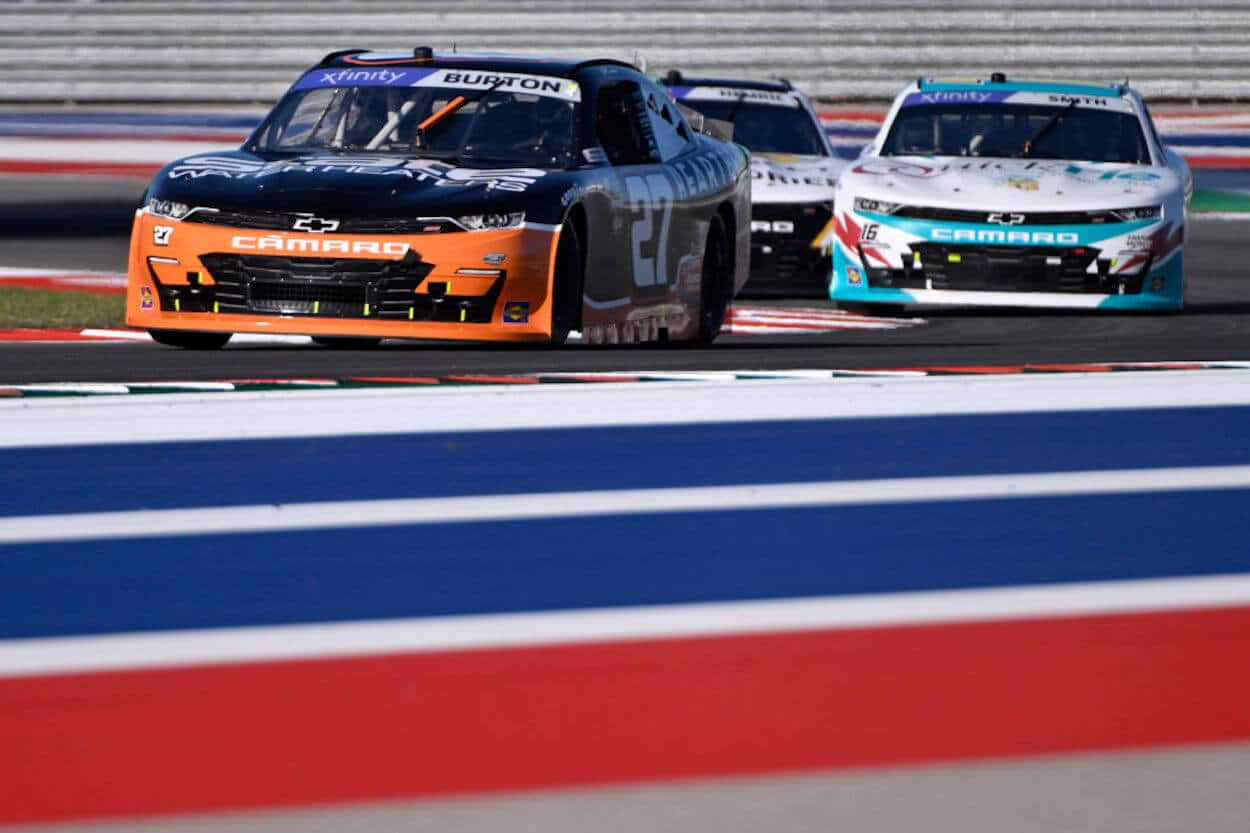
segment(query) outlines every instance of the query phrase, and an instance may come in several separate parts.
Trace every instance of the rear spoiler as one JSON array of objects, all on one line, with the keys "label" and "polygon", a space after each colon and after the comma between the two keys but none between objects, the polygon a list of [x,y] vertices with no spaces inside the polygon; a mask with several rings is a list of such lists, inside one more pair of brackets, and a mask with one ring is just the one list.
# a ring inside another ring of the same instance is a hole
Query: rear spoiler
[{"label": "rear spoiler", "polygon": [[674,100],[674,105],[695,131],[726,142],[733,142],[733,126],[732,122],[709,118],[700,112],[684,105]]}]

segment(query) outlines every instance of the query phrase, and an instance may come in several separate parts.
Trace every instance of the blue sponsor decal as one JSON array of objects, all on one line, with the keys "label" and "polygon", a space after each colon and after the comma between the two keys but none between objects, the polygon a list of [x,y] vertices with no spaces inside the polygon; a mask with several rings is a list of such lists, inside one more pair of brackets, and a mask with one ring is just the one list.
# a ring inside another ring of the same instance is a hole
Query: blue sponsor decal
[{"label": "blue sponsor decal", "polygon": [[846,271],[848,285],[859,286],[863,284],[863,273],[858,267],[848,267]]},{"label": "blue sponsor decal", "polygon": [[926,82],[922,81],[918,87],[923,92],[946,91],[959,91],[973,89],[989,89],[1006,93],[1027,92],[1080,95],[1094,95],[1108,97],[1121,97],[1118,89],[1110,87],[1094,85],[1048,82],[1009,81],[997,84],[985,82]]},{"label": "blue sponsor decal", "polygon": [[418,69],[385,67],[340,68],[320,69],[307,73],[292,88],[297,90],[318,88],[352,86],[411,86],[435,72],[433,69]]},{"label": "blue sponsor decal", "polygon": [[902,106],[909,106],[943,104],[966,104],[999,103],[1005,101],[1012,93],[1008,91],[973,88],[971,89],[955,89],[924,91],[910,94],[904,100]]}]

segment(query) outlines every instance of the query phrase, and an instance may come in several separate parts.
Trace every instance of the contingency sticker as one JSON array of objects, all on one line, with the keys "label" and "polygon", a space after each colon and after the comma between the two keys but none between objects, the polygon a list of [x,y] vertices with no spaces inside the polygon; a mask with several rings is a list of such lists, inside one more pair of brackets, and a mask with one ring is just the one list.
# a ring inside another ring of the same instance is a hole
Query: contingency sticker
[{"label": "contingency sticker", "polygon": [[504,303],[503,312],[503,323],[528,323],[529,319],[529,302],[525,301],[512,301]]}]

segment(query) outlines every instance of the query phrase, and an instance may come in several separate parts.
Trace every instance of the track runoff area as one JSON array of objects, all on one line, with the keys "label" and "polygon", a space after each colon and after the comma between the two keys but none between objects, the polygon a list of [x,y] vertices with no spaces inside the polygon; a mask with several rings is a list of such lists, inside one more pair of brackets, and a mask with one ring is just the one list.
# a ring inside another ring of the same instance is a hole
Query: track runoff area
[{"label": "track runoff area", "polygon": [[0,822],[16,823],[147,818],[344,805],[671,783],[715,785],[724,777],[871,772],[874,768],[1220,744],[1250,739],[1250,547],[1250,369],[1215,369],[997,376],[735,379],[555,385],[454,386],[0,399],[0,467],[15,487],[0,492]]}]

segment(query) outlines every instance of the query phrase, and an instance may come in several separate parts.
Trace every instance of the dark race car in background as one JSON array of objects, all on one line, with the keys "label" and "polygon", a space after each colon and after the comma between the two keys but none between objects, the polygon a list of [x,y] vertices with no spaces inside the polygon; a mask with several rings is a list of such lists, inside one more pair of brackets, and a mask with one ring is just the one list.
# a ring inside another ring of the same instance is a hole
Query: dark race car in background
[{"label": "dark race car in background", "polygon": [[179,159],[158,172],[133,226],[126,320],[164,343],[188,347],[220,347],[236,332],[307,334],[330,346],[373,343],[384,337],[559,342],[579,328],[590,343],[714,339],[731,298],[747,279],[751,179],[746,155],[737,145],[697,132],[659,86],[628,64],[610,60],[578,61],[435,53],[423,47],[405,53],[335,52],[300,77],[241,149]]},{"label": "dark race car in background", "polygon": [[752,153],[752,242],[750,278],[744,291],[750,294],[825,297],[828,291],[833,235],[832,207],[837,176],[847,163],[836,156],[810,100],[787,81],[759,81],[686,77],[673,69],[663,79],[674,99],[712,119],[733,123],[733,138]]}]

